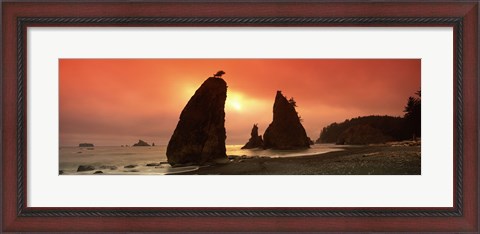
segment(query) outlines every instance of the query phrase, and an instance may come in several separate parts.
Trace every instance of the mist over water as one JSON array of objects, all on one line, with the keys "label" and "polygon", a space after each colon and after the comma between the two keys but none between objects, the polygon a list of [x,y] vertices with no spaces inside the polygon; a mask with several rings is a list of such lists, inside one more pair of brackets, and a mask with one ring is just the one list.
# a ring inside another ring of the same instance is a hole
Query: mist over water
[{"label": "mist over water", "polygon": [[[146,166],[146,164],[153,163],[167,162],[166,151],[166,145],[161,146],[137,147],[99,146],[93,148],[79,147],[60,147],[59,154],[59,170],[62,170],[65,175],[74,174],[84,174],[89,175],[94,173],[95,171],[100,170],[105,174],[128,174],[130,175],[139,174],[143,175],[148,174],[169,174],[190,171],[198,169],[198,166],[192,166],[172,168],[169,164],[163,164],[156,166]],[[242,145],[226,145],[227,156],[259,156],[275,158],[282,157],[292,157],[314,155],[335,151],[342,150],[341,148],[332,144],[313,144],[310,149],[300,150],[283,150],[241,149]],[[78,165],[90,165],[96,168],[92,171],[77,172]],[[117,170],[104,169],[100,169],[101,166],[116,166]],[[123,168],[129,165],[138,165],[133,168]]]}]

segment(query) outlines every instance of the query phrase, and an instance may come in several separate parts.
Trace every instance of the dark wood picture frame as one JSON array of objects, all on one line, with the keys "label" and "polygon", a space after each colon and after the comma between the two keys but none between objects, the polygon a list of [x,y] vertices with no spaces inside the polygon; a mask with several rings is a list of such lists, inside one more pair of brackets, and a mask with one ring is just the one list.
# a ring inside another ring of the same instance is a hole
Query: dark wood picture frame
[{"label": "dark wood picture frame", "polygon": [[[447,2],[443,1],[401,2],[244,2],[153,2],[16,2],[4,1],[2,5],[2,74],[1,85],[2,105],[2,159],[1,163],[2,177],[2,232],[113,231],[117,232],[138,231],[306,231],[403,231],[478,232],[478,226],[478,82],[478,1]],[[389,27],[406,26],[446,26],[454,28],[454,55],[452,81],[454,85],[454,185],[454,206],[450,208],[250,208],[73,208],[26,207],[26,171],[26,115],[26,73],[26,27],[89,26],[95,27],[114,26],[122,27],[137,26],[217,26],[228,27],[255,26],[308,26],[312,27],[349,26],[385,26]]]}]

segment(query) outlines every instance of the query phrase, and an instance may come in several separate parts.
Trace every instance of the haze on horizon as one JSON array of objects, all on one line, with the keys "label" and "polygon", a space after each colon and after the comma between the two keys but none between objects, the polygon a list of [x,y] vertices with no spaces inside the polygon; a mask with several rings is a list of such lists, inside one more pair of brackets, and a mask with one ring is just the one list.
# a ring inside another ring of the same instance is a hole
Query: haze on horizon
[{"label": "haze on horizon", "polygon": [[225,109],[226,117],[227,144],[244,144],[248,141],[253,124],[258,123],[259,133],[263,133],[272,120],[272,110],[276,91],[280,89],[287,98],[294,97],[298,107],[296,108],[309,137],[313,140],[317,139],[322,128],[334,122],[340,122],[354,117],[370,115],[380,115],[403,116],[403,110],[408,98],[421,88],[421,59],[59,59],[59,88],[60,146],[76,146],[80,143],[87,142],[100,146],[109,146],[132,145],[140,139],[159,145],[166,145],[171,137],[176,126],[181,112],[198,87],[209,77],[219,70],[227,72],[223,77],[228,86]]}]

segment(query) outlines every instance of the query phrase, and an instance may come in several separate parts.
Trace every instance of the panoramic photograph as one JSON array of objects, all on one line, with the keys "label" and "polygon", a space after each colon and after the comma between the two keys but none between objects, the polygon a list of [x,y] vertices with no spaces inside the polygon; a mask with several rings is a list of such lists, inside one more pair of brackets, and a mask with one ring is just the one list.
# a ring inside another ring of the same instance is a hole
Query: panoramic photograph
[{"label": "panoramic photograph", "polygon": [[314,175],[421,175],[421,59],[59,59],[59,175]]}]

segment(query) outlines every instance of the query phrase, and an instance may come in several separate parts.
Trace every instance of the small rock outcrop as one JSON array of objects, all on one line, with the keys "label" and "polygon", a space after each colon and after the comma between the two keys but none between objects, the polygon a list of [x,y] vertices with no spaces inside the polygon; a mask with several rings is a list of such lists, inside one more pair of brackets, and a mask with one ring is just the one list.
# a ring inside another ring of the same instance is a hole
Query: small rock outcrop
[{"label": "small rock outcrop", "polygon": [[142,140],[139,140],[139,142],[134,144],[133,146],[151,146],[149,144]]},{"label": "small rock outcrop", "polygon": [[77,168],[77,172],[88,171],[96,170],[95,169],[95,167],[90,165],[81,165]]},{"label": "small rock outcrop", "polygon": [[94,144],[90,143],[81,143],[80,142],[79,147],[94,147]]},{"label": "small rock outcrop", "polygon": [[100,166],[100,169],[105,169],[116,170],[117,168],[117,166],[111,165],[104,165]]},{"label": "small rock outcrop", "polygon": [[210,161],[214,161],[219,158],[226,158],[226,153],[225,142],[226,138],[225,121],[225,112],[224,110],[227,92],[227,83],[221,78],[210,77],[200,86],[191,98],[181,113],[179,121],[173,134],[168,144],[166,153],[169,163],[173,166],[178,164],[187,165],[200,165]]},{"label": "small rock outcrop", "polygon": [[273,108],[273,120],[264,133],[264,148],[268,149],[269,148],[283,150],[310,148],[310,141],[295,109],[296,104],[293,98],[289,100],[279,91],[277,91]]},{"label": "small rock outcrop", "polygon": [[251,136],[249,140],[241,149],[247,149],[258,148],[262,148],[263,146],[263,140],[261,135],[258,135],[258,128],[257,124],[254,124],[252,129],[251,132]]}]

